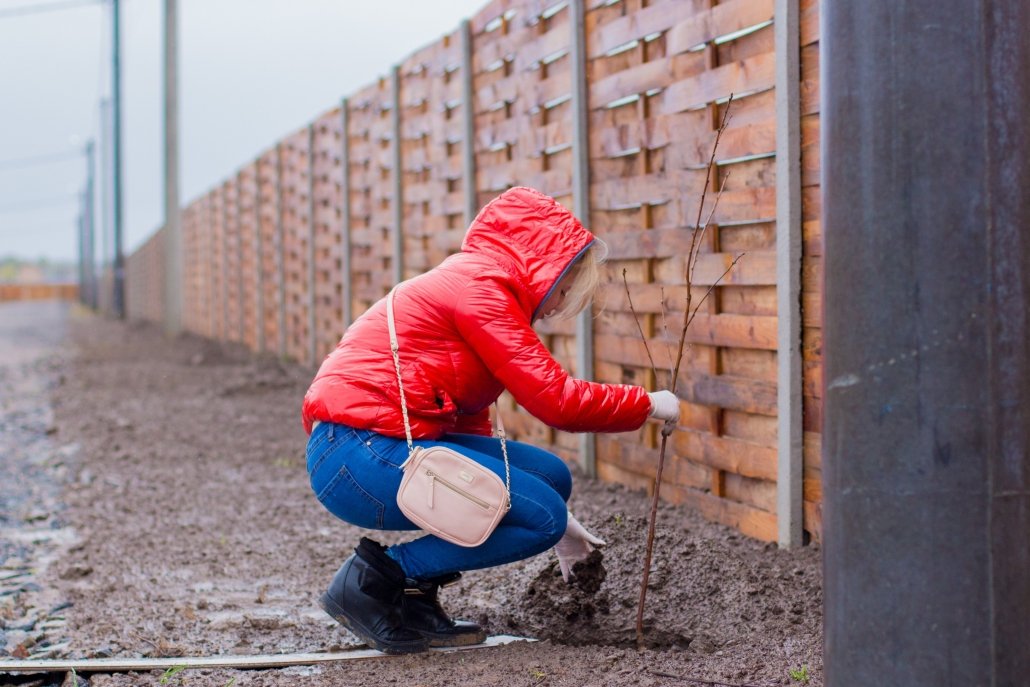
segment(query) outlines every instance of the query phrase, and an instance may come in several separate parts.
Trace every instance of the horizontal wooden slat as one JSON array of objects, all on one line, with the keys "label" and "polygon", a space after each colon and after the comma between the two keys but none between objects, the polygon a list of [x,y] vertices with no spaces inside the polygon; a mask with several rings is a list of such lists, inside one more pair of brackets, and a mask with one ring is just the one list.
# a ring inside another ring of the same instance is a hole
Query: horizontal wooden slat
[{"label": "horizontal wooden slat", "polygon": [[672,435],[673,447],[677,453],[705,465],[749,477],[775,481],[777,474],[776,449],[729,437],[719,437],[703,432],[682,429]]},{"label": "horizontal wooden slat", "polygon": [[737,529],[750,536],[763,541],[773,541],[777,538],[776,515],[766,511],[722,498],[688,487],[669,486],[662,488],[662,494],[671,502],[684,504],[696,509],[709,519]]},{"label": "horizontal wooden slat", "polygon": [[774,54],[765,54],[743,61],[721,66],[693,78],[680,81],[669,86],[662,94],[660,100],[660,112],[665,113],[677,112],[701,106],[729,96],[732,93],[742,94],[770,89],[775,85],[774,62]]},{"label": "horizontal wooden slat", "polygon": [[671,55],[696,48],[700,44],[708,42],[720,37],[741,31],[760,24],[772,21],[774,14],[774,0],[732,0],[719,4],[707,11],[699,13],[671,28],[667,36],[667,49]]}]

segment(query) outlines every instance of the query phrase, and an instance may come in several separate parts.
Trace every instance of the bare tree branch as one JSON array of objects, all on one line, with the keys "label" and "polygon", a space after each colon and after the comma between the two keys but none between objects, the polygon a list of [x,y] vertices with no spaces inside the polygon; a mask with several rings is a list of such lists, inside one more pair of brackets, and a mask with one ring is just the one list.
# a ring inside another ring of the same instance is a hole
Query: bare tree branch
[{"label": "bare tree branch", "polygon": [[[725,181],[721,185],[714,203],[704,224],[700,224],[710,183],[715,175],[716,165],[715,161],[719,142],[729,120],[729,113],[733,98],[732,93],[726,104],[721,122],[716,134],[707,168],[704,186],[702,190],[697,217],[692,233],[686,264],[687,293],[682,328],[670,385],[671,391],[675,392],[689,327],[697,310],[714,288],[737,262],[741,256],[737,257],[723,275],[710,287],[692,311],[692,280],[702,239],[713,217],[725,187]],[[638,649],[645,648],[643,625],[644,611],[653,550],[658,505],[668,438],[675,429],[674,425],[666,422],[661,431],[662,436],[652,498],[639,600],[636,621],[636,637]],[[637,320],[638,329],[648,346],[641,327]],[[648,356],[654,370],[654,362],[648,349]],[[636,321],[636,314],[630,303],[630,307]],[[622,274],[626,282],[626,270]],[[628,281],[625,286],[629,295]],[[663,314],[664,318],[664,298],[663,294]]]},{"label": "bare tree branch", "polygon": [[650,362],[652,373],[657,377],[656,367],[649,347],[647,338],[643,330],[633,304],[627,277],[627,271],[624,267],[622,274],[628,302],[634,321],[641,336],[642,341],[644,345],[645,351]]}]

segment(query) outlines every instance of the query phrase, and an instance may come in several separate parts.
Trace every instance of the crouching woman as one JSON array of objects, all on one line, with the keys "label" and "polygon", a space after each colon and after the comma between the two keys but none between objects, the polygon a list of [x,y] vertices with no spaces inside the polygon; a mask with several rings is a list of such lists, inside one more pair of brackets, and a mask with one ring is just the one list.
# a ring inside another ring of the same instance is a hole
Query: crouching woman
[{"label": "crouching woman", "polygon": [[[501,442],[492,436],[489,407],[505,389],[532,415],[556,429],[573,432],[621,432],[639,428],[649,416],[675,423],[680,403],[670,391],[649,392],[637,386],[588,382],[571,377],[551,355],[531,326],[538,318],[574,316],[588,306],[599,281],[599,267],[607,249],[567,209],[534,189],[514,187],[485,206],[467,232],[460,251],[430,271],[397,286],[393,306],[408,421],[416,446],[445,445],[506,478]],[[439,588],[459,578],[462,571],[492,567],[528,558],[554,547],[564,575],[600,541],[586,531],[566,510],[573,482],[568,467],[556,455],[528,444],[508,440],[511,508],[487,540],[477,547],[461,547],[429,534],[387,548],[365,537],[336,574],[320,601],[324,610],[372,647],[390,653],[419,652],[429,647],[480,643],[486,634],[478,624],[451,620],[438,601]],[[398,508],[396,498],[408,449],[384,298],[352,323],[333,352],[326,358],[304,398],[302,418],[309,434],[306,460],[312,487],[322,505],[339,518],[358,527],[380,530],[417,530]]]}]

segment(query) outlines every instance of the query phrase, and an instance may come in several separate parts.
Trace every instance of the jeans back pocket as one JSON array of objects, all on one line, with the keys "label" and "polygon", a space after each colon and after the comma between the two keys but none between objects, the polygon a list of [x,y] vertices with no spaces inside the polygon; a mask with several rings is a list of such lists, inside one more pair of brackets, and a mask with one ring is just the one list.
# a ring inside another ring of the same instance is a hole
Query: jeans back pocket
[{"label": "jeans back pocket", "polygon": [[317,494],[317,498],[323,506],[337,517],[351,524],[368,529],[383,529],[385,505],[360,485],[346,465],[341,464],[335,475]]}]

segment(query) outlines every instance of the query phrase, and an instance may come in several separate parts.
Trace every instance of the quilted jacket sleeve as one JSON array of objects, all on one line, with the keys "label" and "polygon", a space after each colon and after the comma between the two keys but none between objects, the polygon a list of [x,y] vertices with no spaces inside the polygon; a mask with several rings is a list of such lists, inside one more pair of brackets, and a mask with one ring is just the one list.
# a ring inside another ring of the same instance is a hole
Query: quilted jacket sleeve
[{"label": "quilted jacket sleeve", "polygon": [[540,340],[514,296],[498,281],[482,279],[473,281],[463,290],[455,312],[455,320],[460,333],[494,375],[528,412],[550,426],[564,431],[617,432],[636,429],[646,421],[650,408],[650,401],[644,388],[630,385],[594,383],[573,378],[552,356]]}]

